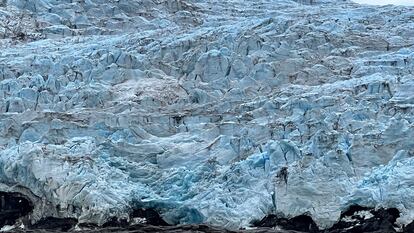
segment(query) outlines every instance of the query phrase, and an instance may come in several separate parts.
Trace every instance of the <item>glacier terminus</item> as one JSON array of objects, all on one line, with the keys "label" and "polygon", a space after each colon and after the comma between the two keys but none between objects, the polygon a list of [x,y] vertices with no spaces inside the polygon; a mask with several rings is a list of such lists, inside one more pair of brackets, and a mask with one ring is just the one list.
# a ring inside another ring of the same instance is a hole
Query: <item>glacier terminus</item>
[{"label": "glacier terminus", "polygon": [[268,216],[290,219],[300,216],[311,219],[314,227],[321,230],[336,226],[347,210],[358,207],[372,212],[392,209],[397,212],[393,229],[402,229],[414,221],[414,6],[363,5],[347,0],[34,0],[0,0],[0,197],[1,210],[14,209],[16,216],[0,221],[5,226],[16,224],[33,225],[47,218],[72,219],[78,224],[93,224],[101,226],[111,221],[132,223],[150,221],[144,217],[130,214],[139,210],[152,210],[167,225],[206,224],[236,230],[249,227]]}]

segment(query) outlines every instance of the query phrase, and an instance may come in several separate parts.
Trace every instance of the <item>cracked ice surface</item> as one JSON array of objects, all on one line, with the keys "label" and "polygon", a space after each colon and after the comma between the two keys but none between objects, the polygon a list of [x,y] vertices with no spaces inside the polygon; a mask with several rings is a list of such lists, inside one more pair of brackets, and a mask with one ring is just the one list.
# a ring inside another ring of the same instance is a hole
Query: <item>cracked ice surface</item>
[{"label": "cracked ice surface", "polygon": [[105,223],[110,217],[127,218],[130,210],[137,207],[154,207],[167,222],[174,224],[203,222],[233,228],[243,226],[272,212],[291,217],[302,214],[309,214],[321,228],[331,226],[350,204],[395,207],[402,211],[401,224],[414,220],[413,184],[414,126],[414,28],[412,7],[359,5],[350,1],[318,0],[203,1],[187,0],[76,0],[42,0],[36,1],[0,0],[0,186],[1,190],[20,192],[28,195],[36,204],[32,222],[46,216],[78,218],[82,222]]}]

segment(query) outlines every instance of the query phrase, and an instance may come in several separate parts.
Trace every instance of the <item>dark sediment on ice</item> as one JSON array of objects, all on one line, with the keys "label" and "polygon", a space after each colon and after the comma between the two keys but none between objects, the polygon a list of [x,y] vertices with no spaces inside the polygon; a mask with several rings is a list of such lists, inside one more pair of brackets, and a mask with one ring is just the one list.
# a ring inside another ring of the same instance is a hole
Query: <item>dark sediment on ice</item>
[{"label": "dark sediment on ice", "polygon": [[73,218],[62,218],[48,217],[39,221],[35,224],[29,227],[31,228],[29,229],[36,230],[34,229],[51,230],[66,232],[74,228],[78,222],[77,219]]},{"label": "dark sediment on ice", "polygon": [[[294,217],[289,219],[276,216],[277,215],[269,215],[259,221],[256,221],[252,224],[257,227],[278,227],[285,230],[292,230],[300,232],[321,233],[358,233],[369,232],[386,233],[397,232],[397,227],[396,220],[400,215],[399,211],[395,208],[384,209],[384,208],[377,209],[354,205],[356,206],[350,206],[347,211],[344,211],[341,215],[340,220],[329,229],[320,230],[310,216],[303,215]],[[403,227],[403,232],[410,233],[414,233],[414,223],[411,223]]]},{"label": "dark sediment on ice", "polygon": [[[341,220],[333,226],[331,227],[329,232],[336,233],[348,233],[371,232],[396,232],[397,225],[396,224],[396,220],[400,215],[399,211],[395,208],[383,209],[383,208],[376,210],[364,207],[356,206],[352,206],[348,211],[344,212],[341,216]],[[368,213],[370,214],[369,218],[362,213]]]},{"label": "dark sediment on ice", "polygon": [[319,228],[318,227],[312,219],[311,217],[304,215],[297,216],[290,219],[284,218],[280,218],[275,215],[269,215],[257,222],[254,222],[253,225],[257,227],[279,227],[286,230],[293,230],[303,232],[309,232],[314,233],[319,232]]}]

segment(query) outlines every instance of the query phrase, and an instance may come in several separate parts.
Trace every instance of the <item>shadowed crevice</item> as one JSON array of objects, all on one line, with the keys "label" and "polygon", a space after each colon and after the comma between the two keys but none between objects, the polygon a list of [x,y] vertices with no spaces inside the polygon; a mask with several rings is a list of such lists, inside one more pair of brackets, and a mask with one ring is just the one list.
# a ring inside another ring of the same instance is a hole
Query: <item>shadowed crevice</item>
[{"label": "shadowed crevice", "polygon": [[17,219],[27,215],[33,211],[33,203],[25,196],[19,193],[0,192],[0,226],[9,225],[14,225]]},{"label": "shadowed crevice", "polygon": [[276,227],[276,226],[280,227],[285,230],[293,230],[303,232],[307,232],[314,233],[319,232],[319,228],[318,227],[311,217],[310,217],[306,215],[300,215],[289,219],[287,218],[278,217],[277,215],[269,215],[265,217],[262,220],[253,222],[253,226],[258,227]]}]

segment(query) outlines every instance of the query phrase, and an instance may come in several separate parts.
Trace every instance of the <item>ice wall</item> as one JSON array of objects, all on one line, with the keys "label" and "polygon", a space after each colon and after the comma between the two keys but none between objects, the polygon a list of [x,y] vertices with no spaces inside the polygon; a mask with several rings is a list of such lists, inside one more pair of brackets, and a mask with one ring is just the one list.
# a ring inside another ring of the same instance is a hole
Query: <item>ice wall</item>
[{"label": "ice wall", "polygon": [[373,207],[397,207],[402,213],[399,222],[404,223],[414,220],[412,158],[414,151],[414,80],[414,26],[412,19],[414,8],[398,6],[377,7],[357,4],[347,1],[316,0],[312,1],[268,0],[255,1],[129,0],[113,1],[91,0],[41,0],[37,1],[3,0],[0,4],[0,163],[0,191],[17,192],[27,195],[36,205],[31,217],[33,222],[48,216],[77,218],[81,222],[104,223],[112,217],[127,218],[132,209],[140,207],[156,209],[166,221],[172,224],[203,222],[233,228],[249,225],[251,221],[275,213],[290,217],[307,213],[323,228],[331,226],[349,205],[358,204]]}]

